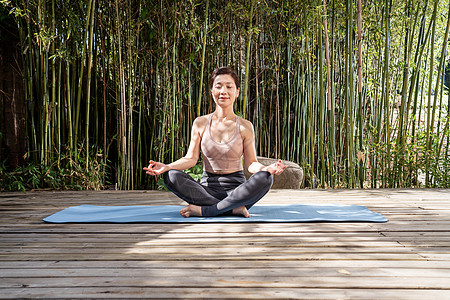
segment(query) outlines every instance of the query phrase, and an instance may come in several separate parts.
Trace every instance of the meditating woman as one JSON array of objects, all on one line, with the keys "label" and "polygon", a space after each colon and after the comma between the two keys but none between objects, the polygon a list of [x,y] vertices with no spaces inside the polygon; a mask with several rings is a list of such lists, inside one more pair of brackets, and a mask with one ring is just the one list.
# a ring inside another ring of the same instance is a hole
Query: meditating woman
[{"label": "meditating woman", "polygon": [[[168,189],[189,204],[179,212],[184,217],[199,216],[210,217],[225,214],[241,215],[245,217],[250,217],[248,210],[270,190],[273,182],[272,174],[281,174],[286,167],[280,160],[268,166],[264,166],[257,161],[253,125],[249,121],[237,116],[234,112],[233,105],[239,94],[239,78],[231,68],[223,67],[214,70],[210,78],[210,90],[216,106],[213,113],[195,118],[192,129],[190,143],[186,156],[168,165],[150,160],[148,167],[143,169],[150,175],[159,175],[164,173],[164,182]],[[191,176],[181,171],[195,166],[202,151],[204,172],[199,184]],[[243,171],[242,156],[244,160],[244,166],[253,175],[246,181]]]}]

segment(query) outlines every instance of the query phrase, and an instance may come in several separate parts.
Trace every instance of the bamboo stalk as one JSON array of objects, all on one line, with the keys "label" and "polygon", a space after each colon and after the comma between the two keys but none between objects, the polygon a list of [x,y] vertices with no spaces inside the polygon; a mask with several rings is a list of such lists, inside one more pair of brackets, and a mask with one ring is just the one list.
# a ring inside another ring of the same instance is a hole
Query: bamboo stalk
[{"label": "bamboo stalk", "polygon": [[[413,109],[412,116],[413,120],[418,120],[417,125],[415,121],[411,122],[411,133],[412,137],[411,142],[413,144],[417,144],[418,140],[416,137],[416,130],[420,130],[421,120],[421,112],[422,104],[419,105],[418,100],[420,90],[419,86],[420,76],[420,66],[423,64],[422,59],[425,47],[429,38],[431,30],[431,22],[425,35],[426,19],[426,13],[428,1],[426,1],[423,8],[422,13],[417,44],[414,61],[415,65],[415,69],[413,70],[413,74],[410,80],[411,83],[408,100],[408,103],[413,103]],[[415,157],[411,164],[418,162],[419,153],[415,153]],[[414,170],[414,176],[417,181],[419,169]],[[418,6],[417,13],[418,15],[419,8]],[[417,112],[418,107],[419,111]],[[426,67],[426,61],[425,64]]]},{"label": "bamboo stalk", "polygon": [[[35,102],[34,98],[33,87],[34,78],[33,77],[33,52],[31,24],[30,18],[28,14],[26,19],[27,24],[28,42],[27,47],[28,45],[27,54],[28,63],[26,68],[28,75],[28,80],[25,91],[27,91],[29,107],[28,111],[31,121],[31,146],[30,148],[34,150],[38,150],[39,146],[37,136],[36,123],[34,115]],[[39,160],[35,156],[35,151],[31,152],[31,153],[35,160]]]},{"label": "bamboo stalk", "polygon": [[[133,57],[132,53],[134,52],[132,48],[135,44],[137,46],[138,41],[135,37],[135,32],[133,31],[137,29],[132,26],[131,20],[128,20],[127,25],[127,31],[126,29],[128,43],[127,44],[127,54],[128,60],[126,63],[128,72],[126,80],[128,84],[128,97],[127,95],[128,103],[128,114],[127,135],[127,150],[128,156],[126,166],[127,174],[126,189],[134,189],[134,163],[135,156],[134,154],[135,150],[134,143],[135,145],[134,134],[134,124],[133,115],[135,99],[135,76],[131,75],[136,73],[136,69],[137,63],[136,61],[137,57]],[[131,16],[131,4],[132,3],[128,2],[128,10],[127,14]],[[140,30],[137,28],[138,32]]]},{"label": "bamboo stalk", "polygon": [[41,164],[45,166],[49,164],[49,156],[48,158],[49,150],[49,134],[48,130],[50,125],[50,110],[49,103],[50,99],[48,92],[48,55],[42,45],[40,46],[41,68],[41,74],[43,90],[42,89],[43,95],[43,105],[42,116],[44,121],[42,124],[43,131],[41,149]]},{"label": "bamboo stalk", "polygon": [[351,51],[352,47],[351,29],[352,17],[353,11],[352,0],[347,0],[346,10],[347,16],[346,43],[346,64],[345,68],[346,74],[346,99],[345,97],[346,105],[346,139],[347,149],[346,154],[347,158],[348,180],[348,184],[350,188],[353,188],[355,183],[355,173],[353,159],[354,159],[353,154],[354,147],[353,146],[354,141],[353,138],[353,93],[353,70],[352,65],[353,63]]},{"label": "bamboo stalk", "polygon": [[209,4],[209,0],[206,0],[205,21],[203,35],[203,36],[202,57],[199,88],[197,107],[197,116],[200,116],[201,108],[201,102],[203,86],[204,70],[205,63],[206,45],[206,41],[208,33],[208,22]]},{"label": "bamboo stalk", "polygon": [[71,97],[70,70],[70,65],[66,60],[66,90],[67,88],[66,98],[67,104],[68,132],[69,150],[68,148],[69,156],[69,160],[71,163],[71,156],[72,152],[74,149],[74,145],[72,119],[72,106]]},{"label": "bamboo stalk", "polygon": [[383,178],[383,187],[389,186],[390,182],[390,177],[391,173],[390,166],[390,160],[391,146],[390,139],[391,135],[390,120],[390,70],[389,72],[390,64],[390,54],[389,50],[390,44],[390,5],[389,0],[385,0],[385,9],[386,13],[384,30],[385,28],[384,53],[384,64],[383,73],[384,77],[383,84],[383,103],[385,111],[384,114],[384,143],[386,146],[386,150],[387,156],[383,158],[385,159],[383,166],[384,171]]},{"label": "bamboo stalk", "polygon": [[175,22],[174,34],[173,41],[174,39],[172,50],[172,102],[173,108],[171,111],[172,115],[171,132],[171,155],[170,160],[173,161],[175,160],[175,141],[176,137],[175,136],[175,132],[177,131],[175,121],[177,113],[176,86],[176,81],[177,83],[176,76],[176,44],[177,36],[176,38],[177,26]]},{"label": "bamboo stalk", "polygon": [[[446,28],[444,36],[440,62],[437,73],[435,92],[433,107],[433,111],[432,118],[430,124],[430,128],[431,134],[434,130],[435,114],[437,104],[437,100],[438,96],[437,95],[438,91],[442,91],[439,94],[442,102],[442,98],[443,86],[440,87],[441,81],[441,76],[443,76],[444,70],[444,65],[446,62],[445,56],[446,58],[447,47],[449,35],[450,23],[450,4],[449,4],[447,21]],[[440,157],[441,149],[443,148],[444,138],[445,135],[443,135],[439,144],[440,146],[436,148],[436,154],[434,157],[435,160],[438,161]],[[447,123],[444,127],[448,127],[448,121],[450,118],[447,114]],[[437,129],[439,132],[440,128],[438,123]],[[439,109],[439,114],[441,111]]]},{"label": "bamboo stalk", "polygon": [[117,50],[118,82],[118,91],[119,109],[118,120],[119,118],[118,127],[118,142],[119,162],[118,183],[120,189],[126,189],[127,177],[128,173],[126,167],[127,150],[126,127],[126,122],[127,118],[126,113],[126,99],[125,94],[126,90],[125,85],[125,80],[124,67],[122,57],[122,39],[120,27],[120,23],[121,19],[119,13],[119,7],[118,0],[115,1],[115,6],[117,37]]},{"label": "bamboo stalk", "polygon": [[[58,138],[59,132],[57,129],[57,111],[56,107],[57,103],[56,98],[56,71],[55,42],[51,42],[51,55],[53,58],[51,62],[52,85],[51,90],[52,88],[51,97],[51,108],[52,136],[53,136],[52,140],[51,145],[55,147],[57,151],[57,155],[58,167],[60,163],[59,154],[60,153],[59,148]],[[56,35],[56,30],[55,7],[55,0],[52,0],[51,23],[52,23],[51,28],[53,35]]]},{"label": "bamboo stalk", "polygon": [[358,108],[359,106],[357,119],[358,121],[358,142],[359,140],[358,149],[358,171],[359,187],[363,189],[364,181],[364,173],[365,173],[363,153],[363,121],[364,115],[363,110],[363,91],[362,58],[362,9],[361,0],[358,0],[358,16],[357,20],[358,48],[358,101],[359,99]]},{"label": "bamboo stalk", "polygon": [[331,95],[332,97],[331,90],[331,80],[332,82],[331,75],[329,48],[329,44],[328,29],[327,17],[326,0],[323,0],[323,8],[324,22],[325,42],[326,65],[327,75],[327,109],[331,111],[331,102],[332,100]]},{"label": "bamboo stalk", "polygon": [[84,58],[86,53],[87,43],[87,35],[89,30],[91,13],[92,3],[93,0],[89,0],[87,7],[86,20],[86,26],[82,43],[82,49],[81,58],[82,60],[80,64],[80,72],[78,80],[78,85],[77,98],[75,114],[74,138],[76,144],[78,141],[78,134],[79,122],[81,102],[82,90],[82,84],[84,72]]},{"label": "bamboo stalk", "polygon": [[87,75],[86,98],[86,113],[85,128],[86,150],[87,154],[86,159],[86,171],[89,165],[90,149],[89,137],[90,115],[91,81],[93,57],[94,53],[93,48],[94,26],[94,21],[95,7],[96,1],[92,0],[92,7],[87,11],[90,11],[90,15],[87,20],[90,20],[89,33],[89,41],[88,56]]},{"label": "bamboo stalk", "polygon": [[438,2],[440,1],[435,0],[434,5],[433,14],[431,20],[432,24],[432,31],[430,41],[431,56],[430,57],[430,69],[428,81],[427,121],[426,132],[426,187],[429,187],[432,179],[429,172],[430,168],[431,160],[431,148],[432,144],[431,139],[431,135],[433,131],[434,124],[435,108],[435,100],[433,105],[431,100],[434,68],[434,56],[436,23],[436,17]]},{"label": "bamboo stalk", "polygon": [[61,89],[64,83],[62,81],[62,62],[60,59],[58,66],[58,82],[59,84],[57,90],[58,91],[57,96],[57,112],[56,116],[57,122],[57,126],[56,130],[57,134],[57,157],[58,167],[60,166],[61,162],[61,151],[62,139],[61,135],[62,133],[61,122],[62,124],[61,117],[61,104],[62,100],[61,93]]},{"label": "bamboo stalk", "polygon": [[[255,1],[253,0],[250,3],[250,15],[249,20],[248,35],[247,42],[246,55],[245,76],[244,90],[243,103],[243,118],[247,118],[247,110],[248,94],[248,90],[250,74],[250,54],[251,50],[252,32],[253,31],[252,26],[252,22],[254,15],[254,9]],[[207,4],[210,1],[208,0]]]},{"label": "bamboo stalk", "polygon": [[[334,100],[334,92],[335,86],[330,83],[333,81],[334,75],[334,70],[329,73],[327,68],[327,77],[330,82],[327,82],[329,111],[328,109],[329,138],[328,146],[329,158],[330,162],[329,163],[330,174],[329,177],[329,183],[332,188],[336,186],[337,169],[336,146],[336,118],[335,120],[336,103]],[[334,34],[335,20],[335,2],[336,1],[332,0],[332,15],[331,28],[330,32]],[[328,42],[328,38],[326,38],[326,42],[327,52],[330,52],[330,47],[332,53],[334,49],[333,36],[332,34],[331,44],[331,48]],[[329,64],[330,68],[334,61],[333,56],[328,54],[329,58],[328,59],[327,65]],[[326,22],[327,18],[325,20],[325,25],[326,37],[328,37],[328,23]]]},{"label": "bamboo stalk", "polygon": [[286,97],[284,103],[284,115],[288,119],[284,122],[284,126],[283,137],[284,135],[283,144],[284,144],[283,148],[283,152],[288,160],[292,160],[291,155],[291,104],[292,100],[291,87],[291,73],[293,68],[292,63],[292,52],[291,50],[292,38],[291,34],[288,30],[287,35],[287,68],[286,72],[287,82]]},{"label": "bamboo stalk", "polygon": [[[406,28],[404,47],[404,61],[403,76],[401,96],[401,102],[399,116],[399,127],[397,137],[397,150],[395,154],[395,159],[394,159],[396,167],[395,171],[397,179],[400,184],[405,175],[410,177],[410,174],[404,174],[404,172],[409,172],[411,165],[407,168],[405,166],[401,165],[404,160],[405,162],[405,155],[409,157],[409,153],[404,153],[406,145],[406,135],[404,131],[407,126],[407,113],[409,109],[409,103],[407,103],[407,96],[409,73],[410,59],[411,49],[410,51],[411,43],[411,34],[412,18],[409,19],[409,24]],[[405,15],[410,18],[411,2],[412,1],[408,1],[405,7]],[[417,13],[416,15],[416,21],[417,19]]]},{"label": "bamboo stalk", "polygon": [[325,114],[326,116],[325,100],[324,82],[323,65],[323,55],[326,50],[323,49],[322,32],[321,28],[319,28],[318,33],[318,73],[319,71],[318,80],[319,87],[318,90],[318,101],[319,105],[318,112],[318,163],[317,161],[318,167],[320,162],[320,178],[321,186],[325,188],[326,172],[325,149]]},{"label": "bamboo stalk", "polygon": [[[310,138],[306,141],[310,144],[308,146],[309,150],[310,180],[312,189],[315,188],[314,179],[315,181],[315,161],[314,157],[315,141],[315,135],[314,126],[315,121],[313,109],[314,107],[313,102],[312,91],[312,87],[310,83],[307,88],[307,92],[306,97],[310,102],[307,107],[308,113],[308,131],[307,136]],[[309,58],[307,64],[308,81],[312,83],[311,74],[311,63]],[[310,49],[309,40],[307,37],[306,42],[307,51],[311,50]]]}]

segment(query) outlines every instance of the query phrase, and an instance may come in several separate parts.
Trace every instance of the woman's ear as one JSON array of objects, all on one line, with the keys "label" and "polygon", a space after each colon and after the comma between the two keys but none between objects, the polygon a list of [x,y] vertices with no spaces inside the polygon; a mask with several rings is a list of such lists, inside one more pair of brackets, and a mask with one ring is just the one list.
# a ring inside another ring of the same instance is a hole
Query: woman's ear
[{"label": "woman's ear", "polygon": [[236,98],[238,98],[240,90],[241,89],[237,88],[236,93]]}]

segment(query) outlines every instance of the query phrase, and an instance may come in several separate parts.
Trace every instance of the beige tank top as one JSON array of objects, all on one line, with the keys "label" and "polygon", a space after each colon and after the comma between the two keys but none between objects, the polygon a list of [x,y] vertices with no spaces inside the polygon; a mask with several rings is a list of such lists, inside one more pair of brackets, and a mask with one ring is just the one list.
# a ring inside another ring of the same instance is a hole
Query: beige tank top
[{"label": "beige tank top", "polygon": [[211,132],[212,113],[208,119],[204,134],[203,135],[201,143],[201,150],[203,157],[203,167],[206,172],[217,173],[222,173],[222,174],[235,172],[243,170],[242,162],[243,150],[243,140],[240,134],[239,127],[239,117],[236,116],[236,125],[233,137],[229,140],[220,144],[211,137]]}]

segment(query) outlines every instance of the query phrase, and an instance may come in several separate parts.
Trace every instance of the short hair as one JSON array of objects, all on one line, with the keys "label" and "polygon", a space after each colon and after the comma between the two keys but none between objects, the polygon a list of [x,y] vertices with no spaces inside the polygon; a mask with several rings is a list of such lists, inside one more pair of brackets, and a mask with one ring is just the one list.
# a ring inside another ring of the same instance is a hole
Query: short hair
[{"label": "short hair", "polygon": [[210,91],[213,87],[214,81],[217,76],[220,75],[230,75],[233,79],[235,83],[237,89],[241,88],[240,87],[240,82],[239,78],[236,73],[232,68],[225,66],[224,67],[220,67],[214,70],[211,75],[210,78],[209,85]]}]

